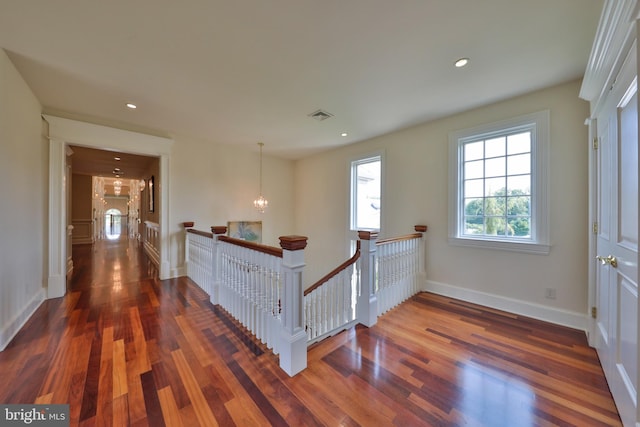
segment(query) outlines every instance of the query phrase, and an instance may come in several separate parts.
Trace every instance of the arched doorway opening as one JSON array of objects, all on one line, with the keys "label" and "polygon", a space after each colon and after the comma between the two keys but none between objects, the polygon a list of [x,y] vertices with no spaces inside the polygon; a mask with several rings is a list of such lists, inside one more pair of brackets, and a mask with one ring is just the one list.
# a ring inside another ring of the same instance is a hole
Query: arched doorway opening
[{"label": "arched doorway opening", "polygon": [[105,235],[108,240],[116,240],[120,238],[122,233],[123,227],[126,231],[126,215],[123,215],[120,210],[113,208],[105,211],[104,225],[105,229],[104,231]]}]

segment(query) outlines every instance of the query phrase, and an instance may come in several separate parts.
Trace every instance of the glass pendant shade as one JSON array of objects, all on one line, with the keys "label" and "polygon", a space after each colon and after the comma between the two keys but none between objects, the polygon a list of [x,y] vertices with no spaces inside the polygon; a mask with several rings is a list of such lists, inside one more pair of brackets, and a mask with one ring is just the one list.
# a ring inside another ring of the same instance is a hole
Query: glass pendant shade
[{"label": "glass pendant shade", "polygon": [[254,205],[254,206],[260,213],[264,213],[268,205],[268,200],[266,199],[261,195],[253,201]]},{"label": "glass pendant shade", "polygon": [[114,194],[117,196],[119,196],[121,192],[122,185],[122,181],[118,180],[117,180],[113,182]]}]

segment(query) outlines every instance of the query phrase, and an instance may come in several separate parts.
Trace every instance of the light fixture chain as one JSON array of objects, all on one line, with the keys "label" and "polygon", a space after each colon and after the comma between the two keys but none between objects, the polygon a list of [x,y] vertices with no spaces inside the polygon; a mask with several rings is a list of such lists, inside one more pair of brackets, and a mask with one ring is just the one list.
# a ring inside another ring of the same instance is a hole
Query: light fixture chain
[{"label": "light fixture chain", "polygon": [[260,148],[260,152],[259,177],[259,196],[254,201],[254,206],[260,213],[264,213],[268,205],[268,200],[263,197],[262,192],[262,155],[263,147],[264,143],[260,142],[258,144]]}]

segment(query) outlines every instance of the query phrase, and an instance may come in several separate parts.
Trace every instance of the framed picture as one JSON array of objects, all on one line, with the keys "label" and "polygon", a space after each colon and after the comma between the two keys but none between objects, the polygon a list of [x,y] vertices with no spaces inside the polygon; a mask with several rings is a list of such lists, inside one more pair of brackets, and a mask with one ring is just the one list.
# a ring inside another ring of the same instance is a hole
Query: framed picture
[{"label": "framed picture", "polygon": [[148,182],[149,196],[149,212],[154,212],[155,203],[155,199],[154,195],[155,191],[154,181],[154,177],[153,175],[149,178]]},{"label": "framed picture", "polygon": [[262,221],[230,221],[228,224],[228,236],[234,238],[240,239],[256,243],[262,243]]}]

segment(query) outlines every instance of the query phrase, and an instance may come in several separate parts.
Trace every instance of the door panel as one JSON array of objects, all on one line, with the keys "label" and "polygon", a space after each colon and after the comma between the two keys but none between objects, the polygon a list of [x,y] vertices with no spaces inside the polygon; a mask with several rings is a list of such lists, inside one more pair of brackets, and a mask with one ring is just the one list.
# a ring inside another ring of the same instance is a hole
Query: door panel
[{"label": "door panel", "polygon": [[637,384],[637,358],[638,354],[637,343],[637,286],[631,281],[619,274],[620,282],[620,305],[619,320],[620,330],[618,368],[627,386],[628,391],[632,396],[636,396]]},{"label": "door panel", "polygon": [[[616,138],[615,129],[615,123],[610,124],[611,116],[598,119],[598,132],[599,146],[597,154],[598,182],[597,181],[598,220],[597,254],[604,254],[609,252],[611,233],[611,218],[613,186],[613,177],[610,172],[612,168],[612,152],[614,147],[610,142]],[[614,306],[613,302],[616,298],[615,287],[611,285],[611,266],[598,263],[596,275],[596,299],[598,304],[596,321],[598,334],[597,345],[602,365],[605,372],[612,370],[613,362],[612,351],[606,351],[613,347],[612,339],[615,327],[615,319],[612,310]]]},{"label": "door panel", "polygon": [[[597,290],[597,332],[599,337],[598,342],[598,347],[606,347],[610,346],[609,339],[609,332],[612,328],[611,323],[611,313],[609,309],[611,305],[610,301],[611,297],[610,287],[608,286],[609,270],[609,266],[599,266],[597,280],[598,285]],[[600,355],[601,362],[603,365],[607,363],[608,356],[604,355]]]},{"label": "door panel", "polygon": [[596,332],[596,345],[607,380],[622,420],[625,426],[635,426],[637,418],[638,358],[638,272],[637,268],[638,252],[638,103],[634,60],[627,61],[597,120],[599,145],[597,153],[596,194],[597,199],[598,231],[596,242],[596,251],[600,261],[596,270],[596,299],[597,305]]},{"label": "door panel", "polygon": [[638,115],[637,94],[632,86],[633,95],[623,100],[619,108],[620,145],[619,156],[619,181],[620,185],[619,194],[619,243],[633,251],[637,251],[638,235],[638,170],[637,166],[638,156],[637,146],[638,142]]}]

